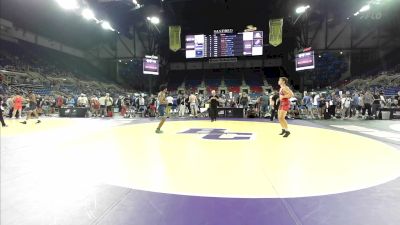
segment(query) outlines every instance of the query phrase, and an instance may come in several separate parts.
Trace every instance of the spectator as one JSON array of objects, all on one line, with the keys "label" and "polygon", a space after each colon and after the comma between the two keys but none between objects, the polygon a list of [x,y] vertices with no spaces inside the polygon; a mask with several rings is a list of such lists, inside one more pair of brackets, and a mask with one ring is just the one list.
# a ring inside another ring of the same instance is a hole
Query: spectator
[{"label": "spectator", "polygon": [[49,100],[51,104],[50,107],[50,114],[54,114],[55,112],[56,104],[56,100],[52,95]]},{"label": "spectator", "polygon": [[[400,90],[397,94],[397,96],[395,96],[396,101],[397,100],[399,108],[400,106]],[[399,66],[400,68],[400,65]]]},{"label": "spectator", "polygon": [[11,118],[15,117],[17,112],[18,112],[19,116],[23,116],[21,115],[22,111],[22,107],[24,100],[22,96],[22,92],[21,92],[15,96],[13,100],[13,112]]},{"label": "spectator", "polygon": [[271,109],[271,114],[270,121],[273,121],[274,119],[278,119],[278,112],[277,114],[279,107],[280,104],[279,99],[279,93],[275,91],[273,91],[271,95],[270,103]]},{"label": "spectator", "polygon": [[246,114],[248,108],[249,102],[249,97],[247,93],[246,92],[242,92],[241,96],[239,101],[241,106],[244,108]]},{"label": "spectator", "polygon": [[208,102],[210,103],[209,111],[209,115],[212,123],[213,122],[216,121],[218,115],[218,111],[217,109],[219,102],[219,98],[216,94],[216,91],[214,90],[212,90],[211,95],[209,98]]},{"label": "spectator", "polygon": [[380,108],[380,101],[381,103],[380,97],[378,93],[379,92],[375,92],[375,94],[373,96],[372,112],[372,114],[376,119]]},{"label": "spectator", "polygon": [[268,92],[264,92],[264,93],[260,98],[260,112],[263,117],[266,117],[268,112],[269,112],[269,96]]},{"label": "spectator", "polygon": [[313,103],[312,114],[315,115],[315,114],[319,115],[318,108],[319,110],[319,107],[320,95],[317,93],[313,95]]},{"label": "spectator", "polygon": [[56,99],[58,109],[60,109],[64,104],[64,99],[61,95],[57,97],[57,101]]},{"label": "spectator", "polygon": [[351,98],[348,94],[344,94],[346,95],[343,95],[341,103],[342,107],[342,120],[347,118],[350,117],[351,102]]},{"label": "spectator", "polygon": [[149,107],[149,116],[152,117],[156,117],[157,110],[158,106],[157,107],[158,102],[157,104],[158,101],[155,96],[152,95],[150,98],[150,103],[148,109]]},{"label": "spectator", "polygon": [[78,96],[77,105],[79,107],[88,107],[88,99],[85,94],[82,93],[80,96],[79,98]]},{"label": "spectator", "polygon": [[90,101],[92,116],[96,116],[94,117],[100,116],[100,103],[98,98],[94,95],[94,97],[93,95]]},{"label": "spectator", "polygon": [[143,94],[141,94],[138,99],[138,103],[139,107],[138,106],[139,112],[141,112],[142,113],[142,117],[144,117],[146,113],[147,110],[144,97]]},{"label": "spectator", "polygon": [[122,113],[123,102],[122,102],[124,98],[123,96],[119,96],[116,101],[115,104],[115,106],[118,108],[118,112],[120,112],[122,116]]},{"label": "spectator", "polygon": [[75,101],[73,97],[69,96],[68,97],[67,102],[67,106],[70,107],[74,107],[75,105]]},{"label": "spectator", "polygon": [[43,114],[43,98],[39,95],[38,94],[36,100],[38,101],[36,102],[37,106],[36,110],[38,114],[39,115]]},{"label": "spectator", "polygon": [[179,105],[179,117],[183,117],[185,114],[186,107],[185,106],[185,96],[182,95],[178,98],[177,103],[178,107]]},{"label": "spectator", "polygon": [[127,117],[128,116],[129,118],[129,113],[127,116],[127,112],[131,104],[130,96],[128,94],[126,97],[122,96],[121,103],[122,103],[121,114],[123,117]]},{"label": "spectator", "polygon": [[103,119],[107,114],[106,103],[106,96],[103,96],[99,98],[100,110],[100,115]]},{"label": "spectator", "polygon": [[338,96],[334,93],[332,93],[331,96],[331,98],[328,111],[331,116],[331,118],[337,119],[336,118],[336,109],[340,104],[340,100],[339,96]]},{"label": "spectator", "polygon": [[105,103],[107,115],[108,116],[112,115],[113,112],[112,111],[113,100],[109,93],[106,93],[105,99]]},{"label": "spectator", "polygon": [[312,112],[312,99],[309,95],[309,93],[305,93],[305,95],[302,100],[302,103],[306,108],[307,113],[309,118],[314,119],[314,116]]},{"label": "spectator", "polygon": [[319,119],[320,119],[324,118],[324,114],[326,110],[327,107],[325,98],[325,94],[321,94],[321,95],[318,102],[318,115]]},{"label": "spectator", "polygon": [[372,113],[371,108],[374,101],[374,97],[371,93],[370,91],[366,91],[365,95],[363,96],[363,100],[364,106],[362,110],[362,114],[363,118],[365,118],[365,114],[366,110],[368,112],[368,116],[372,116]]},{"label": "spectator", "polygon": [[8,115],[9,118],[12,118],[13,117],[14,103],[14,97],[16,96],[11,96],[7,99],[6,103],[9,110]]},{"label": "spectator", "polygon": [[2,125],[2,127],[7,127],[7,125],[5,123],[3,116],[4,106],[7,105],[3,103],[3,98],[4,97],[0,96],[0,121]]},{"label": "spectator", "polygon": [[43,112],[45,116],[49,116],[50,112],[50,108],[51,104],[49,96],[45,96],[43,102],[42,106]]},{"label": "spectator", "polygon": [[197,118],[197,110],[198,100],[196,96],[195,96],[193,92],[189,97],[189,101],[191,113],[192,113],[191,115]]},{"label": "spectator", "polygon": [[355,92],[352,97],[351,107],[351,111],[350,111],[351,113],[350,117],[355,116],[357,117],[359,112],[359,106],[360,102],[359,97],[357,92]]},{"label": "spectator", "polygon": [[174,100],[172,96],[170,95],[169,94],[166,98],[167,102],[166,113],[167,118],[171,117],[170,116],[171,111],[173,104],[173,100]]},{"label": "spectator", "polygon": [[385,107],[387,102],[383,92],[380,92],[379,98],[380,100],[380,107],[383,108]]}]

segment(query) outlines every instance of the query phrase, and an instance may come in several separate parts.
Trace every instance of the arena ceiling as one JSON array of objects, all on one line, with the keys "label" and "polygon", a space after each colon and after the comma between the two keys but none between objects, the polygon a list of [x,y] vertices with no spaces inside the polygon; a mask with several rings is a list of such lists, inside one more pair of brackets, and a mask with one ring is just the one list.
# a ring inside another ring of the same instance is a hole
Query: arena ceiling
[{"label": "arena ceiling", "polygon": [[[246,25],[253,25],[262,30],[267,30],[268,18],[284,18],[288,21],[294,21],[297,16],[294,11],[296,7],[302,4],[309,4],[313,8],[310,17],[310,24],[319,22],[325,15],[328,10],[330,14],[330,22],[334,22],[337,18],[342,19],[351,15],[364,4],[369,1],[365,0],[339,1],[335,0],[248,0],[244,1],[234,0],[136,0],[144,7],[137,9],[131,0],[85,0],[90,8],[95,12],[97,17],[110,21],[114,28],[129,37],[129,28],[133,25],[142,32],[146,32],[146,16],[155,15],[160,17],[162,23],[158,26],[161,36],[160,40],[166,42],[169,25],[181,25],[183,34],[190,33],[211,33],[213,29],[231,28],[237,31],[243,30]],[[81,16],[61,9],[54,0],[1,0],[0,17],[11,20],[16,25],[65,43],[84,49],[88,49],[94,45],[114,40],[115,37],[112,32],[107,32],[92,23],[83,20]],[[293,35],[295,30],[285,29],[286,37]]]}]

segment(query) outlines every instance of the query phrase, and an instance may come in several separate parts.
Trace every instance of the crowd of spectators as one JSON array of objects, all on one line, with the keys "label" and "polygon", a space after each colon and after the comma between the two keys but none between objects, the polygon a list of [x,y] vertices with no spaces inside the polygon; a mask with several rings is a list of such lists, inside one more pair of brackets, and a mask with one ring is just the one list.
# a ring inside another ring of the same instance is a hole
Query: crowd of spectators
[{"label": "crowd of spectators", "polygon": [[[331,89],[319,90],[301,93],[297,91],[291,100],[292,106],[288,117],[303,119],[310,119],[359,118],[363,119],[378,118],[379,110],[383,108],[399,108],[400,88],[394,95],[385,95],[382,88],[376,86],[363,89],[354,86],[352,81],[341,89]],[[39,113],[45,115],[56,114],[61,107],[84,107],[90,109],[87,117],[109,117],[116,113],[126,118],[138,116],[145,117],[157,117],[158,100],[155,95],[147,93],[137,93],[118,90],[92,89],[88,86],[77,89],[72,94],[54,94],[38,96]],[[219,107],[232,108],[243,108],[246,117],[266,117],[272,119],[276,116],[279,103],[279,96],[277,90],[258,95],[250,94],[244,92],[237,94],[231,92],[219,94]],[[167,115],[175,117],[200,117],[207,116],[209,93],[198,94],[187,89],[186,93],[178,94],[172,91],[167,98],[168,102]],[[25,99],[28,91],[20,88],[3,96],[5,108],[9,117],[12,117],[12,109],[15,96],[20,95]],[[23,101],[24,109],[29,101]],[[81,90],[80,94],[76,93]]]},{"label": "crowd of spectators", "polygon": [[[302,119],[334,119],[338,118],[345,119],[351,118],[368,119],[378,119],[379,109],[386,108],[400,108],[400,91],[394,96],[385,96],[383,92],[366,90],[354,91],[329,90],[315,91],[302,93],[298,92],[290,99],[291,103],[291,109],[288,117]],[[74,96],[53,95],[37,96],[38,113],[47,116],[57,113],[60,108],[83,107],[89,109],[87,117],[112,117],[116,113],[125,118],[140,116],[143,117],[157,117],[158,101],[156,95],[144,93],[128,93],[124,94],[108,93],[103,92],[99,94],[86,94],[82,93]],[[238,94],[219,94],[219,107],[232,108],[243,108],[246,117],[275,118],[279,107],[279,95],[277,89],[270,92],[265,92],[263,95],[252,97],[245,92]],[[172,117],[203,117],[208,115],[207,111],[209,104],[209,94],[198,94],[193,92],[191,93],[180,94],[174,95],[170,93],[167,97],[168,104],[167,111],[167,116]],[[6,115],[11,119],[15,100],[20,95],[23,99],[22,103],[23,109],[28,107],[27,92],[20,91],[15,94],[2,96],[4,105],[3,106]]]},{"label": "crowd of spectators", "polygon": [[[74,71],[66,71],[37,58],[31,58],[8,53],[0,50],[0,70],[19,72],[37,71],[43,78],[26,76],[13,83],[47,85],[50,91],[43,94],[38,93],[37,103],[39,114],[50,115],[57,113],[60,108],[67,107],[80,107],[89,108],[88,117],[109,117],[118,112],[123,117],[157,117],[158,100],[155,95],[148,93],[139,93],[132,90],[125,90],[115,85],[100,85],[95,81],[84,81],[74,75]],[[383,108],[399,107],[400,85],[400,65],[389,71],[367,78],[355,79],[336,89],[329,88],[301,93],[297,91],[291,100],[292,104],[289,116],[293,118],[309,119],[356,118],[378,118],[379,110]],[[276,117],[279,101],[277,90],[264,93],[220,93],[219,98],[219,107],[230,108],[243,108],[246,117],[266,117],[272,119]],[[194,88],[189,88],[183,93],[170,92],[168,98],[167,115],[181,117],[198,117],[207,116],[211,89],[197,94]],[[17,96],[22,96],[24,109],[27,105],[27,91],[32,89],[21,87],[12,89],[4,84],[5,80],[4,76],[0,74],[0,92],[4,103],[3,107],[10,118],[13,117],[13,105]],[[14,117],[20,116],[14,112]],[[61,79],[47,79],[51,77]]]}]

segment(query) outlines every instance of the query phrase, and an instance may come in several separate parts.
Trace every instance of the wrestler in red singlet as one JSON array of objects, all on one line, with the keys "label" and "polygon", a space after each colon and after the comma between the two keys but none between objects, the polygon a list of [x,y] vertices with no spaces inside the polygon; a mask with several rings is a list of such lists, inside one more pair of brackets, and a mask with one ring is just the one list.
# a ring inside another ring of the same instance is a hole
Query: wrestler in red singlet
[{"label": "wrestler in red singlet", "polygon": [[289,99],[293,96],[293,93],[287,85],[289,80],[285,77],[281,77],[278,84],[279,84],[281,88],[279,92],[280,98],[280,106],[278,112],[278,118],[282,128],[282,132],[279,134],[286,138],[290,135],[290,133],[288,129],[288,124],[286,120],[286,116],[290,108],[290,103]]},{"label": "wrestler in red singlet", "polygon": [[[288,111],[289,111],[290,107],[290,103],[289,98],[283,98],[281,99],[280,100],[280,105],[279,110]],[[279,90],[279,95],[282,96],[286,95],[285,94],[282,89],[282,87],[280,91]]]}]

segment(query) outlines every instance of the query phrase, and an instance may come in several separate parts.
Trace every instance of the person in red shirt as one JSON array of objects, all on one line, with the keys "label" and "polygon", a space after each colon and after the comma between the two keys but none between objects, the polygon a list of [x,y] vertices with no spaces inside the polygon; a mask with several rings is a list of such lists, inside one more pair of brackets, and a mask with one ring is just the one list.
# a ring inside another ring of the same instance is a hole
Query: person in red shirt
[{"label": "person in red shirt", "polygon": [[288,124],[286,120],[286,115],[290,108],[290,104],[291,104],[289,99],[294,95],[291,89],[287,86],[288,80],[286,77],[281,77],[279,80],[278,84],[279,84],[281,88],[279,92],[280,105],[279,107],[278,114],[278,118],[280,123],[282,127],[282,133],[279,135],[283,135],[283,137],[287,137],[291,134],[290,133],[288,129]]},{"label": "person in red shirt", "polygon": [[57,101],[57,107],[60,109],[63,105],[63,103],[64,101],[62,96],[58,96]]},{"label": "person in red shirt", "polygon": [[21,92],[19,93],[14,97],[13,102],[13,111],[12,116],[11,118],[15,117],[17,110],[18,112],[21,117],[22,109],[22,105],[24,100],[22,96],[23,93]]},{"label": "person in red shirt", "polygon": [[97,97],[95,96],[93,96],[90,101],[91,101],[92,115],[98,117],[96,116],[100,116],[100,103]]}]

